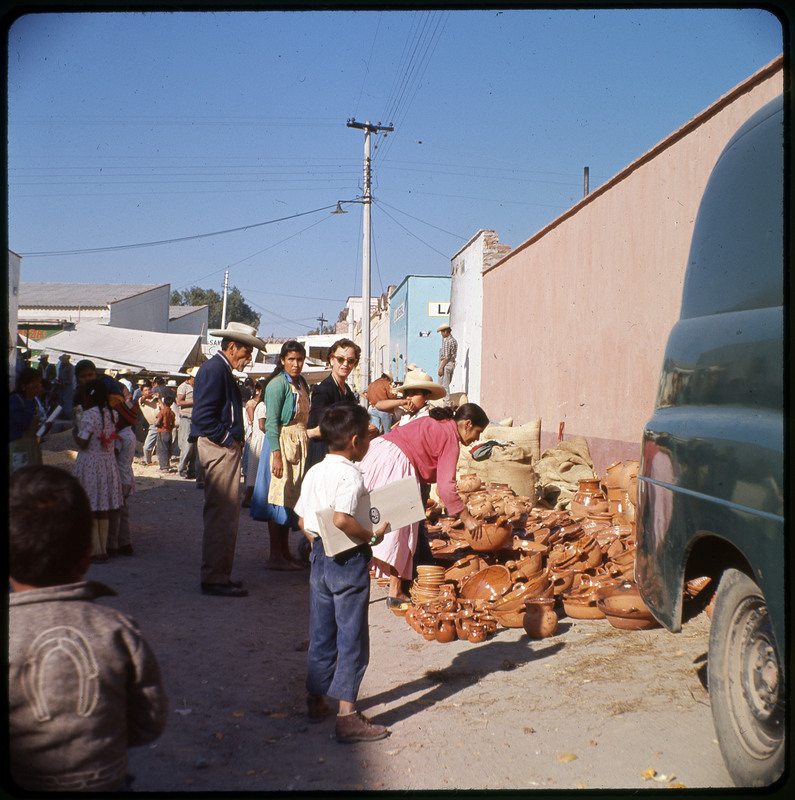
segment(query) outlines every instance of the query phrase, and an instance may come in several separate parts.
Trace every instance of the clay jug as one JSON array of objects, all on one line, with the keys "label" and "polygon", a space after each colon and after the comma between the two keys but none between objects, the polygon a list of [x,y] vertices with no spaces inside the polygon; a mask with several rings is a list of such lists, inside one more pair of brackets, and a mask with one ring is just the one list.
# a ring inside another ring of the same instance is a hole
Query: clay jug
[{"label": "clay jug", "polygon": [[608,501],[601,489],[599,478],[588,478],[579,480],[579,489],[572,499],[570,506],[570,513],[575,516],[586,516],[590,514],[607,512],[608,508]]},{"label": "clay jug", "polygon": [[457,633],[455,624],[456,614],[448,612],[442,612],[439,616],[435,632],[435,637],[438,642],[447,643],[456,639]]},{"label": "clay jug", "polygon": [[485,641],[487,633],[485,624],[479,622],[471,621],[468,627],[468,640],[473,643],[479,643]]},{"label": "clay jug", "polygon": [[558,624],[558,619],[554,609],[555,600],[551,598],[533,598],[525,600],[525,613],[522,625],[529,636],[539,639],[546,638],[555,634]]}]

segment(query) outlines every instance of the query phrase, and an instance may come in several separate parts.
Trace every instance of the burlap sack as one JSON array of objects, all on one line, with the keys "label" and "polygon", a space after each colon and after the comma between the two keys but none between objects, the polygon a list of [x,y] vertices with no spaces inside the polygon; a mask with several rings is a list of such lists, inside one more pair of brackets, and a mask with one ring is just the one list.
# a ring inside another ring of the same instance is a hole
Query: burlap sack
[{"label": "burlap sack", "polygon": [[530,449],[533,463],[540,458],[540,438],[541,418],[536,419],[521,426],[488,425],[481,435],[480,440],[485,441],[491,439],[523,446]]},{"label": "burlap sack", "polygon": [[580,479],[596,477],[586,440],[581,435],[570,440],[560,442],[556,447],[544,451],[540,458],[534,465],[537,476],[540,499],[557,510],[565,510],[569,508],[571,500],[578,490]]},{"label": "burlap sack", "polygon": [[505,483],[518,495],[530,498],[534,503],[536,498],[536,476],[533,466],[533,456],[531,447],[519,445],[511,445],[504,447],[494,447],[487,459],[480,461],[473,459],[468,449],[461,446],[457,472],[459,476],[463,474],[477,474],[485,484],[494,483]]}]

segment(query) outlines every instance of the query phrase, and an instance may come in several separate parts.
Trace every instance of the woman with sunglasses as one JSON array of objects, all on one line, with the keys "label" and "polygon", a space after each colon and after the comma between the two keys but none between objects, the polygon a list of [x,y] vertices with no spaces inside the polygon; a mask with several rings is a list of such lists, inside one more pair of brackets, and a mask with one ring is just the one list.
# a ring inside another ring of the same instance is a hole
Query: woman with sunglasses
[{"label": "woman with sunglasses", "polygon": [[328,447],[321,437],[319,422],[325,409],[341,401],[356,402],[356,398],[347,381],[359,361],[361,350],[359,346],[346,337],[333,343],[328,350],[327,358],[332,373],[322,381],[312,387],[309,417],[307,422],[309,445],[306,469],[323,460],[328,451]]},{"label": "woman with sunglasses", "polygon": [[304,473],[308,447],[306,424],[309,416],[309,402],[308,385],[301,374],[306,357],[306,349],[298,341],[290,340],[281,347],[278,365],[264,383],[264,393],[266,410],[265,431],[250,512],[253,518],[269,522],[270,554],[267,565],[269,569],[284,570],[302,569],[300,562],[290,553],[288,539],[290,529],[298,529],[298,518],[294,510],[299,494]]}]

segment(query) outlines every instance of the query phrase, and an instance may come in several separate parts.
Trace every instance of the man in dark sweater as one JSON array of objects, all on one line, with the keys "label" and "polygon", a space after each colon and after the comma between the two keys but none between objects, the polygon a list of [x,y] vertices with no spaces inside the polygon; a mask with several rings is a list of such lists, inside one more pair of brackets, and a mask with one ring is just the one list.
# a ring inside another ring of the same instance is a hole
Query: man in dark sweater
[{"label": "man in dark sweater", "polygon": [[204,527],[201,574],[201,589],[204,594],[231,597],[243,597],[249,593],[240,582],[231,580],[240,508],[240,467],[244,437],[244,428],[241,392],[232,370],[241,371],[251,359],[254,348],[265,349],[265,343],[256,337],[256,328],[241,323],[230,322],[225,330],[211,330],[210,335],[222,337],[221,350],[200,367],[195,379],[191,438],[196,439],[198,459],[203,468],[205,500],[203,516]]}]

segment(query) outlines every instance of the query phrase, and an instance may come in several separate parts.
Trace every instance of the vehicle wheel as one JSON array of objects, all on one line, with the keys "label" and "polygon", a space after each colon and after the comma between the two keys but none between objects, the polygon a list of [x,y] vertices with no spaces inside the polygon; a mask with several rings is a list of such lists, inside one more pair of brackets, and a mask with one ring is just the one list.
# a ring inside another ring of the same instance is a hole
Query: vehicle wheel
[{"label": "vehicle wheel", "polygon": [[764,596],[755,582],[741,571],[730,569],[724,573],[717,591],[709,638],[708,683],[713,719],[724,761],[736,786],[766,786],[776,781],[783,773],[785,754],[785,730],[784,677]]}]

